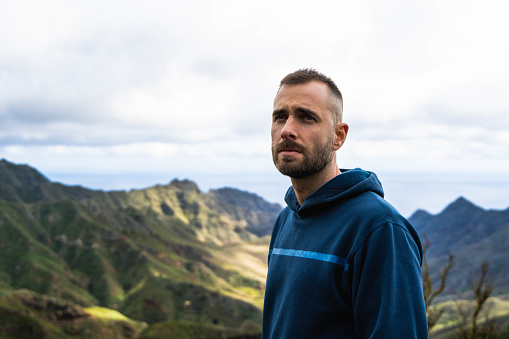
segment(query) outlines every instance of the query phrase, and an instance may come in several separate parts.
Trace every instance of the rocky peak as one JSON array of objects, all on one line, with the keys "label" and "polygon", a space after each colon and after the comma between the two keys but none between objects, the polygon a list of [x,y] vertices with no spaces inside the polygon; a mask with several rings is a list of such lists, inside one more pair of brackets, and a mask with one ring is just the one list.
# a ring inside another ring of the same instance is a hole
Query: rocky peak
[{"label": "rocky peak", "polygon": [[465,218],[471,218],[476,214],[480,212],[484,212],[484,209],[477,206],[463,197],[459,197],[459,198],[447,206],[438,216],[445,217],[454,217],[462,219]]},{"label": "rocky peak", "polygon": [[200,190],[196,183],[190,180],[186,179],[182,180],[177,179],[173,179],[168,186],[177,188],[180,190],[185,191],[200,192]]},{"label": "rocky peak", "polygon": [[458,211],[466,209],[480,209],[480,208],[468,200],[463,197],[459,196],[455,201],[451,203],[446,207],[442,213],[448,210]]},{"label": "rocky peak", "polygon": [[30,186],[44,184],[48,183],[50,181],[48,179],[35,169],[27,165],[20,165],[9,162],[4,159],[0,159],[0,184],[4,185],[25,186]]},{"label": "rocky peak", "polygon": [[27,165],[20,165],[9,162],[4,159],[0,159],[0,184],[5,185],[24,186],[28,186],[44,184],[49,182],[49,180],[39,172],[35,169]]}]

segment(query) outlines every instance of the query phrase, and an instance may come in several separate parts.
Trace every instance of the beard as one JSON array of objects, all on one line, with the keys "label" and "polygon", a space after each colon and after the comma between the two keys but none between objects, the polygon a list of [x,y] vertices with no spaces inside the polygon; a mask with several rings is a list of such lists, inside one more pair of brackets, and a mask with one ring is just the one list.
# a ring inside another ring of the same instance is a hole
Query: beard
[{"label": "beard", "polygon": [[[308,149],[291,140],[284,140],[278,144],[272,146],[272,151],[273,161],[276,167],[282,174],[291,177],[289,178],[301,179],[313,175],[322,171],[326,166],[330,164],[333,158],[333,137],[329,137],[324,143],[317,145],[312,149]],[[304,158],[301,162],[293,156],[287,156],[279,157],[279,152],[286,148],[290,148],[298,151],[302,154]]]}]

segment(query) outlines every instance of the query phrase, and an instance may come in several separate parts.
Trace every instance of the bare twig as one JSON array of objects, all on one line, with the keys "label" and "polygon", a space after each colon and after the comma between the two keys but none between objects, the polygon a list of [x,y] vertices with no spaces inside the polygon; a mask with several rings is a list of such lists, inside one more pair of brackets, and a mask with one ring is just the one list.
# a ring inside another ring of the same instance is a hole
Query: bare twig
[{"label": "bare twig", "polygon": [[449,254],[447,265],[442,268],[440,283],[439,289],[433,290],[433,282],[430,274],[426,256],[427,251],[431,244],[425,235],[423,235],[423,263],[422,268],[423,272],[422,283],[424,297],[428,324],[428,331],[432,329],[438,322],[444,311],[444,309],[430,308],[435,298],[445,290],[447,277],[455,263],[454,256],[455,255]]}]

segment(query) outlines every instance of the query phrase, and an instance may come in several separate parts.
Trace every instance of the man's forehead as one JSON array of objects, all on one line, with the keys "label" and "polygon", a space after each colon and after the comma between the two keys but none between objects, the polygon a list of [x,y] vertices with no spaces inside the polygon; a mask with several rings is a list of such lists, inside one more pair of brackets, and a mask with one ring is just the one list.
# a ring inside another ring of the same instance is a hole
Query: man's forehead
[{"label": "man's forehead", "polygon": [[312,101],[316,103],[323,100],[323,103],[327,103],[329,99],[329,90],[326,84],[319,81],[313,80],[303,84],[285,84],[280,87],[274,99],[274,106],[282,100],[287,100],[287,99],[303,101]]}]

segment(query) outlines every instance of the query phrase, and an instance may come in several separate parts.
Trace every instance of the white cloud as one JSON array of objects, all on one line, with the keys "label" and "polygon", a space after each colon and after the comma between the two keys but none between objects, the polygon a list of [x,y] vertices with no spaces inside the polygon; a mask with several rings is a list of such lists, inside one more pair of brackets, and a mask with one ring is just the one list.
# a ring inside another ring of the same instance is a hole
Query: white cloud
[{"label": "white cloud", "polygon": [[[158,168],[201,176],[200,168],[232,178],[237,171],[249,173],[242,178],[272,171],[268,139],[272,101],[281,77],[301,67],[314,67],[333,77],[343,92],[345,101],[345,119],[351,126],[350,138],[339,156],[349,164],[398,171],[405,162],[404,168],[439,168],[448,160],[444,172],[508,158],[509,100],[505,92],[509,84],[509,41],[504,37],[509,25],[503,16],[508,6],[499,1],[433,1],[427,2],[385,1],[260,1],[256,2],[228,1],[57,1],[9,1],[0,12],[0,156],[56,171],[57,164],[72,173],[80,168],[94,173],[127,172],[126,168],[138,168],[140,173]],[[487,171],[498,171],[508,164],[502,161]]]}]

